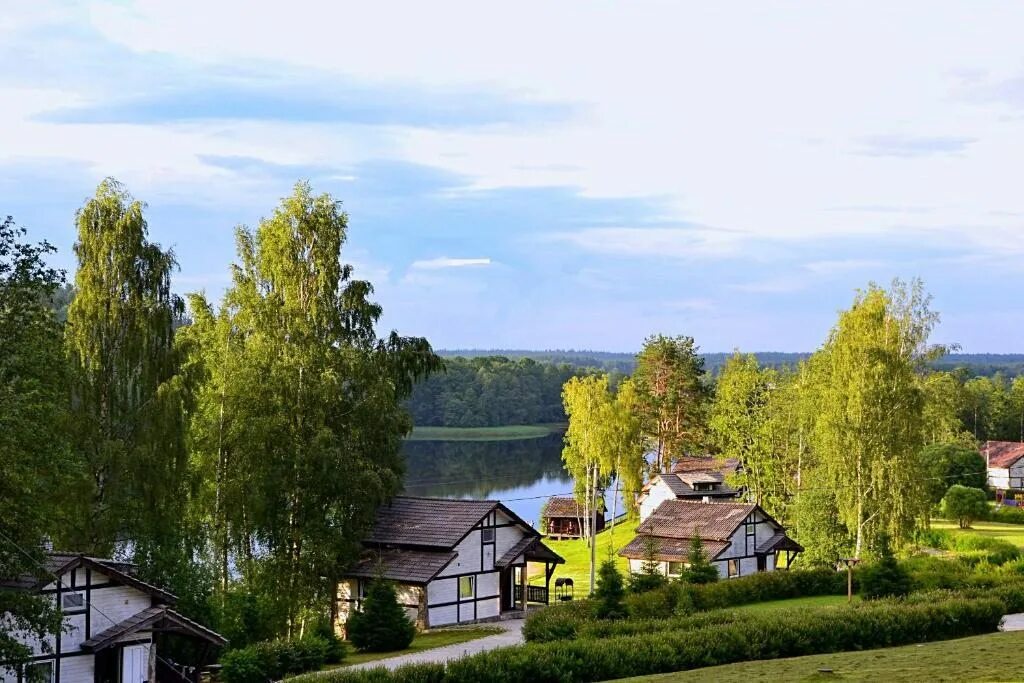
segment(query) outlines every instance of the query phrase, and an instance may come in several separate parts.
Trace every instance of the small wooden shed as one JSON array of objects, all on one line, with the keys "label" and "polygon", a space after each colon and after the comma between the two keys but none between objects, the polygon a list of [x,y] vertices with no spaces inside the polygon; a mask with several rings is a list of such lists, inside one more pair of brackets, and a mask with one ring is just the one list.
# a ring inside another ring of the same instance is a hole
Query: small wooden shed
[{"label": "small wooden shed", "polygon": [[[547,502],[544,509],[544,533],[553,540],[559,540],[582,537],[585,526],[586,511],[575,499],[564,497],[552,497]],[[604,512],[599,510],[595,532],[599,532],[605,528]]]}]

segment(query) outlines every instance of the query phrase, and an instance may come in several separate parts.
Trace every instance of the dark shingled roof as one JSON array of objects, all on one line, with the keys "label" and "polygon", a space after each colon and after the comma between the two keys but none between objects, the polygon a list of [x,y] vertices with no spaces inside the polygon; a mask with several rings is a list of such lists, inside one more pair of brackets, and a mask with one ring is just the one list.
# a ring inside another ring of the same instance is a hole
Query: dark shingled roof
[{"label": "dark shingled roof", "polygon": [[773,552],[777,550],[803,552],[804,548],[798,543],[788,537],[784,531],[778,530],[774,535],[759,545],[756,549],[756,553],[764,553]]},{"label": "dark shingled roof", "polygon": [[[659,561],[688,561],[691,541],[690,539],[681,539],[646,536],[642,535],[635,538],[619,552],[620,556],[632,559],[647,559],[647,539],[653,539],[656,545],[655,559]],[[706,541],[702,540],[704,547],[709,557],[714,558],[725,549],[729,547],[729,543],[720,541]]]},{"label": "dark shingled roof", "polygon": [[637,528],[638,535],[649,535],[667,538],[688,539],[700,534],[702,539],[728,541],[732,534],[757,507],[755,504],[712,502],[695,502],[684,500],[666,500]]},{"label": "dark shingled roof", "polygon": [[46,554],[41,572],[45,569],[45,576],[24,576],[11,579],[0,579],[0,588],[9,588],[27,590],[40,589],[47,585],[56,581],[55,577],[60,576],[80,566],[88,567],[105,573],[121,583],[135,588],[165,602],[174,603],[177,598],[172,594],[135,577],[136,568],[135,564],[109,559],[92,557],[82,554],[75,554],[63,552],[54,552]]},{"label": "dark shingled roof", "polygon": [[[738,491],[724,484],[706,480],[705,477],[710,478],[716,477],[715,473],[686,473],[682,474],[669,473],[654,476],[656,477],[644,487],[645,491],[650,489],[657,479],[661,480],[677,498],[701,498],[705,496],[730,498],[738,496]],[[710,483],[716,483],[711,491],[696,491],[685,479]]]},{"label": "dark shingled roof", "polygon": [[158,628],[162,631],[171,631],[207,641],[223,647],[228,641],[219,634],[187,618],[164,605],[158,605],[146,609],[104,630],[81,644],[83,650],[94,652],[102,650],[137,632]]},{"label": "dark shingled roof", "polygon": [[724,475],[733,474],[738,471],[740,464],[738,459],[732,458],[697,457],[685,457],[675,462],[670,471],[677,474],[691,472],[719,472]]},{"label": "dark shingled roof", "polygon": [[546,518],[582,518],[586,517],[584,510],[575,499],[564,497],[553,497],[548,500],[544,513]]},{"label": "dark shingled roof", "polygon": [[396,497],[388,504],[382,506],[378,509],[374,527],[364,541],[367,545],[402,545],[451,549],[486,515],[500,504],[495,501],[485,501],[405,497]]},{"label": "dark shingled roof", "polygon": [[1024,458],[1024,443],[1018,442],[994,441],[988,441],[981,449],[981,455],[987,459],[988,467],[995,468],[1009,468],[1020,459]]},{"label": "dark shingled roof", "polygon": [[346,577],[365,578],[376,578],[381,575],[388,580],[414,584],[426,584],[435,577],[457,557],[457,553],[453,552],[390,549],[366,551],[355,567],[345,573]]},{"label": "dark shingled roof", "polygon": [[513,563],[518,558],[525,553],[526,559],[530,561],[541,562],[551,562],[557,564],[565,563],[564,559],[541,542],[540,538],[529,536],[522,539],[508,550],[502,557],[495,561],[495,567],[502,569]]}]

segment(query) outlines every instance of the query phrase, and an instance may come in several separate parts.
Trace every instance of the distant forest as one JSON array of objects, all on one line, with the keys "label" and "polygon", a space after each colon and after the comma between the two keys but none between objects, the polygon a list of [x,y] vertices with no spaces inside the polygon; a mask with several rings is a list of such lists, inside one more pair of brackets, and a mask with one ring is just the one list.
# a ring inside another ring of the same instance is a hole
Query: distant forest
[{"label": "distant forest", "polygon": [[[475,427],[565,422],[566,418],[562,405],[561,393],[563,384],[572,376],[594,372],[608,373],[614,385],[621,376],[632,374],[636,363],[635,354],[584,350],[482,350],[454,349],[437,352],[445,359],[446,371],[434,375],[416,386],[407,404],[417,426]],[[962,382],[972,377],[993,377],[998,374],[1009,380],[1024,373],[1024,354],[951,354],[934,363],[934,370],[958,373]],[[794,365],[811,354],[782,352],[757,352],[756,356],[762,366],[777,367]],[[713,380],[732,353],[702,353],[708,378]]]}]

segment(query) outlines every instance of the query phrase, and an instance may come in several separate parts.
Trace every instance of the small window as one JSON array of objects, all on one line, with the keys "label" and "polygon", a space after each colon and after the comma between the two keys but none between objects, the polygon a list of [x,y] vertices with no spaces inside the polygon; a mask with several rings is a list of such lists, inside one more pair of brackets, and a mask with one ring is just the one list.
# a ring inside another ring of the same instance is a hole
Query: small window
[{"label": "small window", "polygon": [[495,528],[484,528],[482,531],[482,543],[493,543],[495,540]]},{"label": "small window", "polygon": [[740,559],[732,559],[727,561],[728,573],[728,577],[732,578],[740,576]]},{"label": "small window", "polygon": [[53,661],[43,661],[26,665],[24,670],[25,674],[24,679],[26,683],[53,683],[55,665]]},{"label": "small window", "polygon": [[668,564],[668,574],[673,577],[680,576],[685,568],[685,563],[681,562],[676,562],[670,561]]},{"label": "small window", "polygon": [[82,593],[68,593],[62,595],[62,605],[64,609],[75,609],[84,607],[85,601]]},{"label": "small window", "polygon": [[474,576],[464,576],[459,578],[459,595],[460,599],[474,598]]}]

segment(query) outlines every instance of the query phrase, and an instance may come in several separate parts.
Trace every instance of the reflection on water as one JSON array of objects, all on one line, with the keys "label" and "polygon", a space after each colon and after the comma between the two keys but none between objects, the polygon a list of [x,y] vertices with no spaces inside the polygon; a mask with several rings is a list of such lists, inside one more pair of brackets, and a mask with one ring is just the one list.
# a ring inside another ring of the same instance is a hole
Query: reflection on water
[{"label": "reflection on water", "polygon": [[565,473],[561,462],[562,434],[556,434],[544,438],[509,441],[480,442],[458,441],[408,441],[403,449],[407,464],[405,491],[406,495],[500,500],[527,522],[537,525],[541,508],[547,498],[554,495],[571,495],[573,487],[572,479]]}]

